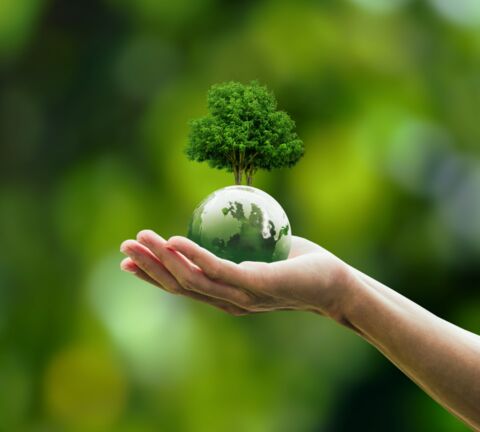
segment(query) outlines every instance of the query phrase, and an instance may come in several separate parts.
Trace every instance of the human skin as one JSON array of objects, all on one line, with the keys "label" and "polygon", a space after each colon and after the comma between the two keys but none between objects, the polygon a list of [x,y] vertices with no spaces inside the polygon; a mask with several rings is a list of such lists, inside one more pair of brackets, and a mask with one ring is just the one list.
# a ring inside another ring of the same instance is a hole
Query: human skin
[{"label": "human skin", "polygon": [[121,244],[121,251],[128,256],[121,262],[121,268],[154,285],[174,294],[182,295],[207,303],[233,315],[238,315],[279,310],[310,311],[330,318],[354,331],[375,347],[433,398],[475,430],[480,431],[480,337],[440,318],[398,293],[347,264],[315,243],[300,237],[292,236],[292,248],[288,260],[270,263],[246,261],[239,264],[219,258],[185,237],[175,236],[165,240],[153,231],[143,230],[138,233],[136,240],[127,240]]}]

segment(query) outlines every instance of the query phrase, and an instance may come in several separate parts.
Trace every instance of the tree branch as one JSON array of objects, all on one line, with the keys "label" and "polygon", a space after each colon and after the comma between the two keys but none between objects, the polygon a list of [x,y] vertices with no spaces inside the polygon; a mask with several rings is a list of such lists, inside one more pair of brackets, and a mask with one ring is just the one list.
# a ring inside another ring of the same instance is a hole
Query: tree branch
[{"label": "tree branch", "polygon": [[258,152],[255,152],[250,158],[246,164],[246,166],[249,166],[252,162],[254,158],[258,155]]}]

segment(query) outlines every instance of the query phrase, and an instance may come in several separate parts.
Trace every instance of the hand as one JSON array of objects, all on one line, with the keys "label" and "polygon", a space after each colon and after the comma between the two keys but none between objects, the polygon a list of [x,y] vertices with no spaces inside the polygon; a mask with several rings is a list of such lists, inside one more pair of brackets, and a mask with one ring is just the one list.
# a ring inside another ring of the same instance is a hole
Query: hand
[{"label": "hand", "polygon": [[292,245],[290,254],[287,260],[271,263],[248,261],[237,264],[218,257],[185,237],[177,236],[172,237],[167,241],[152,231],[145,230],[138,233],[137,240],[127,240],[121,244],[121,251],[129,256],[120,263],[123,270],[133,273],[138,277],[169,292],[183,295],[205,302],[234,315],[277,310],[309,310],[342,321],[342,305],[350,274],[350,267],[327,251],[309,240],[292,235]]}]

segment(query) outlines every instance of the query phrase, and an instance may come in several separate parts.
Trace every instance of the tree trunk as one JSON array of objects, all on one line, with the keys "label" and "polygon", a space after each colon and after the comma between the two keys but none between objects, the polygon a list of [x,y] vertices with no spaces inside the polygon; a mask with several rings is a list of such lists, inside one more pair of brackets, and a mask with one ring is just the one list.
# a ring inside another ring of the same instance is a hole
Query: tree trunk
[{"label": "tree trunk", "polygon": [[242,180],[242,174],[241,170],[237,167],[234,167],[233,170],[235,182],[236,185],[240,185]]},{"label": "tree trunk", "polygon": [[250,186],[252,185],[253,179],[253,170],[248,170],[250,171],[246,171],[246,175],[247,185]]}]

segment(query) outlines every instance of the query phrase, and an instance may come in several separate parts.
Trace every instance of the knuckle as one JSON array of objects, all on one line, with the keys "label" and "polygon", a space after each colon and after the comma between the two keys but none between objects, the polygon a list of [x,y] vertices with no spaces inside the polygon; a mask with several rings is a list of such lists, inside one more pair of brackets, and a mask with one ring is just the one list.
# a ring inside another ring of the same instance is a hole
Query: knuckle
[{"label": "knuckle", "polygon": [[217,265],[212,265],[210,269],[209,267],[208,274],[208,275],[211,279],[215,279],[215,280],[220,278],[220,273],[219,266]]},{"label": "knuckle", "polygon": [[194,263],[197,263],[198,261],[198,253],[196,251],[192,250],[189,250],[185,253],[188,254],[188,259]]},{"label": "knuckle", "polygon": [[195,286],[196,286],[194,278],[191,276],[185,276],[181,281],[181,286],[185,289],[189,291],[191,291],[195,290]]},{"label": "knuckle", "polygon": [[167,290],[173,294],[179,295],[183,293],[181,292],[184,292],[184,288],[178,283],[170,283]]},{"label": "knuckle", "polygon": [[165,290],[174,295],[180,295],[181,293],[181,289],[180,289],[176,287],[168,287],[170,288],[166,288]]},{"label": "knuckle", "polygon": [[239,296],[239,304],[244,308],[248,310],[251,310],[255,308],[256,302],[255,298],[251,295],[245,292],[241,292]]}]

